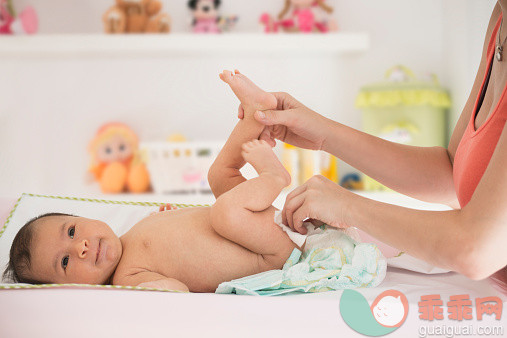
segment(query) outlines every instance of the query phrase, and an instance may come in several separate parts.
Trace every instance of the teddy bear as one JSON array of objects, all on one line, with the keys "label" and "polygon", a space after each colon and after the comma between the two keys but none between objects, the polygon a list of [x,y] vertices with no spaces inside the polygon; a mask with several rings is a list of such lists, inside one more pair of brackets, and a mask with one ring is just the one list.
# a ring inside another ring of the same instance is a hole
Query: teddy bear
[{"label": "teddy bear", "polygon": [[137,193],[147,192],[150,188],[150,181],[149,174],[144,164],[141,160],[138,145],[138,139],[136,135],[129,127],[124,124],[116,122],[104,124],[99,130],[96,135],[90,143],[88,149],[91,159],[89,172],[93,174],[93,178],[99,182],[101,189],[104,193],[120,193],[126,191]]},{"label": "teddy bear", "polygon": [[166,33],[170,32],[171,21],[169,15],[165,13],[159,13],[162,7],[161,2],[156,0],[116,0],[116,4],[107,10],[103,16],[104,28],[106,33]]}]

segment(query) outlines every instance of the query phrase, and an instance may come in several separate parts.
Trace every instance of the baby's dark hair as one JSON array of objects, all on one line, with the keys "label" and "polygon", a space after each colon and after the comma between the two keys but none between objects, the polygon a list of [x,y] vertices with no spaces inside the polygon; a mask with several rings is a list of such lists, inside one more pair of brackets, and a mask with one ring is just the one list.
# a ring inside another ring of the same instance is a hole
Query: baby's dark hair
[{"label": "baby's dark hair", "polygon": [[11,246],[9,261],[2,276],[3,280],[8,280],[15,283],[44,284],[49,282],[46,281],[36,280],[29,276],[29,272],[31,265],[31,249],[34,233],[35,223],[43,218],[53,216],[76,216],[63,213],[47,213],[36,217],[27,222],[18,232],[15,237]]}]

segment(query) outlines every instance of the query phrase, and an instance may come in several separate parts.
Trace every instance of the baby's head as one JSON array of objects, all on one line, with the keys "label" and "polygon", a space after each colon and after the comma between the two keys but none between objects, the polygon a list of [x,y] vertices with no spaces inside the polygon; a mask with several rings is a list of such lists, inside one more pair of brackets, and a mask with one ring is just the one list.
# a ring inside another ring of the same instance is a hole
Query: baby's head
[{"label": "baby's head", "polygon": [[22,227],[15,237],[10,250],[10,260],[3,276],[9,278],[18,283],[40,284],[53,283],[109,284],[122,255],[122,245],[120,240],[106,223],[96,220],[60,213],[52,213],[42,215],[31,220]]}]

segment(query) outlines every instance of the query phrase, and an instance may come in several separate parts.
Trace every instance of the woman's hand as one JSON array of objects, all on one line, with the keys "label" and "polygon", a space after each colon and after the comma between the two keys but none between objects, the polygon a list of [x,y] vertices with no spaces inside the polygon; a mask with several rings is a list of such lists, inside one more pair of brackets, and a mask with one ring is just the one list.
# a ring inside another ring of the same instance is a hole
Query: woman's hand
[{"label": "woman's hand", "polygon": [[308,219],[315,225],[324,223],[337,228],[346,228],[352,225],[347,224],[345,212],[349,209],[348,207],[352,193],[326,178],[319,175],[311,178],[306,182],[292,191],[287,197],[282,212],[282,222],[293,230],[305,235],[307,231],[302,222]]},{"label": "woman's hand", "polygon": [[[278,103],[277,110],[257,111],[254,115],[255,119],[266,126],[259,138],[266,141],[272,146],[276,145],[275,138],[282,141],[301,148],[316,150],[321,150],[325,139],[325,135],[324,131],[330,121],[308,108],[286,93],[272,93],[277,99]],[[244,112],[241,104],[238,111],[238,117],[243,120]]]}]

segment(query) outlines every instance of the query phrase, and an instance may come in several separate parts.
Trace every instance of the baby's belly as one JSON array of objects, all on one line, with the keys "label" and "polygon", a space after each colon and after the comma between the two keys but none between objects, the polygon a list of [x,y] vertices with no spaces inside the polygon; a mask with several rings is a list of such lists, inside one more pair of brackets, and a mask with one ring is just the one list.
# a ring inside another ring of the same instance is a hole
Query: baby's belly
[{"label": "baby's belly", "polygon": [[171,222],[162,226],[154,225],[150,230],[156,227],[159,231],[149,231],[150,236],[143,243],[143,250],[149,270],[179,280],[189,287],[191,292],[214,292],[220,283],[265,271],[269,269],[264,262],[262,256],[252,252],[237,244],[220,236],[210,225],[208,217],[198,217],[192,217],[194,221],[184,224]]}]

